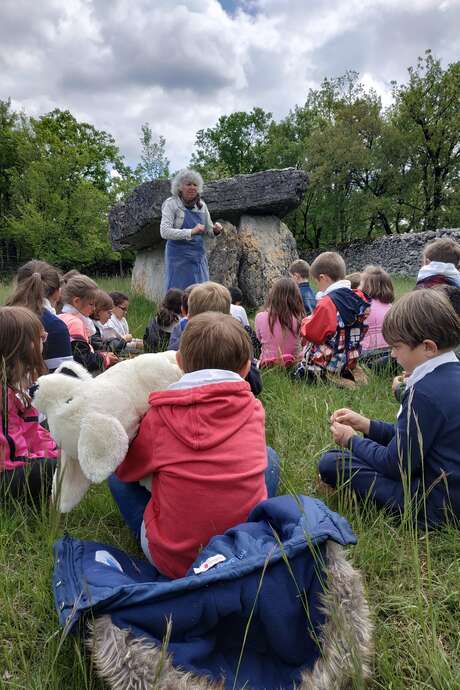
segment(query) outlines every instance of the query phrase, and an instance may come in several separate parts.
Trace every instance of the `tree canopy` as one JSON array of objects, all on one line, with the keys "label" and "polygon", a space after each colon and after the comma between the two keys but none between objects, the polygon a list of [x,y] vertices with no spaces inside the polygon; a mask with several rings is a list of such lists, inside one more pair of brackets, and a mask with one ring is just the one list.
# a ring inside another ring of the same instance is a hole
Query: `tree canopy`
[{"label": "tree canopy", "polygon": [[[309,184],[303,203],[286,219],[301,247],[317,247],[385,234],[460,226],[460,61],[444,67],[428,50],[408,72],[407,82],[393,85],[391,107],[384,108],[378,95],[361,84],[358,74],[350,71],[339,77],[327,78],[279,121],[260,107],[221,116],[213,127],[198,130],[190,163],[208,180],[271,168],[298,167],[308,172]],[[170,175],[164,136],[155,137],[148,122],[141,126],[139,162],[134,168],[126,164],[112,135],[85,122],[80,122],[68,111],[56,110],[35,118],[14,111],[9,100],[0,101],[0,265],[5,271],[35,256],[66,268],[110,265],[120,256],[111,249],[107,236],[107,214],[111,205],[142,182]]]}]

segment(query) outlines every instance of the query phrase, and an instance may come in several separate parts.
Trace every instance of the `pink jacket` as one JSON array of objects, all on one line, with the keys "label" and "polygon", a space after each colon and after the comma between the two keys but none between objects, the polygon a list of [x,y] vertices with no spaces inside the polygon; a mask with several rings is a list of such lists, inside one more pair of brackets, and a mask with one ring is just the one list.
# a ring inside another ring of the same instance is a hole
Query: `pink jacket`
[{"label": "pink jacket", "polygon": [[183,577],[201,549],[214,536],[247,519],[249,512],[260,502],[268,498],[264,475],[267,465],[265,434],[265,417],[262,405],[253,395],[247,382],[241,381],[218,382],[185,389],[173,389],[151,393],[149,400],[150,408],[142,420],[138,434],[133,441],[125,459],[116,471],[117,476],[124,482],[134,482],[152,473],[152,494],[144,513],[145,528],[152,560],[161,572],[173,578]]},{"label": "pink jacket", "polygon": [[301,353],[300,335],[299,333],[300,327],[293,317],[292,324],[293,330],[297,329],[297,335],[293,335],[292,331],[282,329],[278,320],[275,321],[273,328],[273,333],[270,331],[267,311],[262,311],[257,314],[255,318],[255,328],[257,336],[261,344],[261,350],[260,365],[262,366],[267,363],[291,364],[300,357]]},{"label": "pink jacket", "polygon": [[26,407],[12,389],[8,386],[6,414],[2,414],[2,421],[0,429],[0,472],[4,470],[11,470],[26,463],[32,459],[45,458],[58,458],[58,450],[55,442],[48,431],[39,424],[37,411],[33,406]]},{"label": "pink jacket", "polygon": [[371,302],[370,312],[366,322],[368,329],[367,333],[362,341],[362,350],[363,352],[374,349],[387,348],[389,347],[382,335],[382,326],[385,315],[390,308],[392,304],[385,304],[373,298]]}]

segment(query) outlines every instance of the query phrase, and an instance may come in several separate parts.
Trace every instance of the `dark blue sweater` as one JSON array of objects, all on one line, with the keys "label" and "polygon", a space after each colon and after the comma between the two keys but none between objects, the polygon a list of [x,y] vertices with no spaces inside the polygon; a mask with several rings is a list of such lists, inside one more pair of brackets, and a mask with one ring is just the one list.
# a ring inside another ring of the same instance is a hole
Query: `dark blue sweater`
[{"label": "dark blue sweater", "polygon": [[[460,519],[460,362],[452,362],[441,365],[406,391],[402,401],[402,408],[395,426],[381,421],[372,421],[368,437],[362,438],[355,435],[352,439],[352,454],[389,479],[401,481],[401,469],[411,482],[412,495],[421,487],[426,487],[426,508],[428,521],[431,527],[445,522],[446,511]],[[419,508],[419,518],[424,521],[424,509],[422,503]],[[419,491],[418,500],[423,499]]]},{"label": "dark blue sweater", "polygon": [[308,281],[306,281],[298,284],[305,310],[307,315],[310,315],[313,311],[315,307],[316,303],[316,297]]},{"label": "dark blue sweater", "polygon": [[50,372],[53,372],[61,364],[66,361],[73,360],[69,332],[66,324],[46,308],[42,311],[41,320],[44,328],[48,335],[47,339],[43,347],[43,358]]}]

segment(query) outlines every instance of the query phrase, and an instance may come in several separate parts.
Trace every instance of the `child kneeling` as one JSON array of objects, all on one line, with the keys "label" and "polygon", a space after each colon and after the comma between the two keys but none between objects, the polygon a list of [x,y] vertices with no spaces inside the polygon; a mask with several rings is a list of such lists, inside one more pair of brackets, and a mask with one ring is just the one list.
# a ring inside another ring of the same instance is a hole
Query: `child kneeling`
[{"label": "child kneeling", "polygon": [[[239,322],[228,314],[206,312],[191,319],[182,336],[177,361],[185,375],[167,390],[150,394],[149,401],[151,408],[144,417],[124,461],[109,481],[109,486],[125,520],[140,541],[145,555],[160,572],[171,578],[183,577],[204,545],[214,536],[246,520],[250,512],[259,502],[276,493],[279,460],[273,450],[269,449],[267,470],[267,450],[265,440],[265,419],[263,406],[252,394],[248,383],[243,380],[249,370],[252,354],[249,337]],[[151,473],[151,494],[137,482]]]},{"label": "child kneeling", "polygon": [[[403,513],[405,504],[410,506],[423,525],[426,519],[428,526],[440,525],[450,517],[460,517],[460,418],[458,412],[460,405],[460,363],[452,350],[460,341],[460,321],[447,298],[436,290],[422,290],[404,295],[386,315],[383,324],[383,336],[392,348],[392,354],[409,374],[400,412],[395,425],[369,419],[348,409],[337,410],[332,416],[331,429],[334,440],[346,450],[332,450],[323,455],[319,464],[321,480],[334,487],[345,482],[362,498],[370,497],[376,504],[396,513]],[[365,437],[358,436],[361,431]]]}]

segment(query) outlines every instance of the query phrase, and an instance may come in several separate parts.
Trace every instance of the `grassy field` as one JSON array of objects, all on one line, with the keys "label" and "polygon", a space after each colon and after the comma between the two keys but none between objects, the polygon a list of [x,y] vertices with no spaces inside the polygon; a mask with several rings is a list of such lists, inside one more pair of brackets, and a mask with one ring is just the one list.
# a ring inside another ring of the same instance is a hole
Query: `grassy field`
[{"label": "grassy field", "polygon": [[[373,678],[369,685],[372,690],[460,690],[460,534],[450,527],[429,535],[415,530],[408,520],[400,524],[367,506],[361,507],[342,494],[325,500],[331,507],[343,513],[349,520],[358,537],[358,544],[350,549],[351,560],[363,573],[375,627],[376,658]],[[92,487],[81,505],[68,516],[59,516],[46,505],[38,512],[16,506],[14,510],[0,507],[0,688],[20,690],[95,690],[104,687],[94,674],[79,638],[62,639],[51,595],[52,545],[65,531],[76,537],[106,542],[137,553],[137,549],[118,513],[105,486]],[[264,371],[264,390],[261,398],[266,409],[268,443],[276,449],[282,459],[282,493],[293,492],[317,495],[317,460],[331,444],[328,420],[331,410],[347,405],[372,417],[394,420],[398,407],[390,392],[390,379],[372,376],[369,385],[357,391],[343,391],[326,386],[312,387],[292,384],[283,371]],[[142,297],[135,297],[130,304],[128,319],[133,332],[140,337],[153,308]],[[105,289],[130,289],[126,280],[100,280]],[[409,281],[397,280],[399,294],[412,287]],[[8,290],[0,288],[0,303]]]}]

